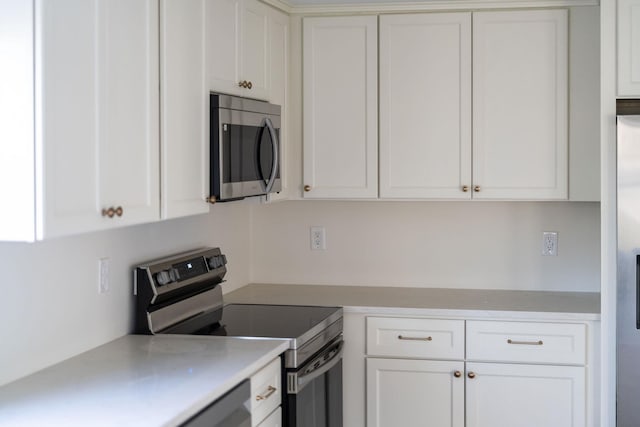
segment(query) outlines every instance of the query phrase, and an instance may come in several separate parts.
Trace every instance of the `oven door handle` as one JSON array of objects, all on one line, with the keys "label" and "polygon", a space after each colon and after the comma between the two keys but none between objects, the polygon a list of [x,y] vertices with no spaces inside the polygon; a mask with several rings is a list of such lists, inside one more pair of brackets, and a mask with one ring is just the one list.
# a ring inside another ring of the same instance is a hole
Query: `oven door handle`
[{"label": "oven door handle", "polygon": [[[327,361],[317,368],[311,370],[302,368],[296,372],[287,373],[287,392],[290,394],[297,394],[309,384],[319,377],[328,372],[340,362],[342,358],[344,350],[344,341],[341,340],[337,345],[327,350],[310,362],[307,366],[313,366],[316,361],[323,359],[324,354],[334,351],[335,353],[330,360]],[[304,372],[301,374],[297,373],[299,372]]]},{"label": "oven door handle", "polygon": [[272,156],[273,160],[272,165],[272,169],[270,174],[269,179],[266,185],[265,193],[269,193],[274,185],[276,179],[277,171],[279,164],[279,143],[277,134],[272,123],[271,119],[267,117],[264,120],[264,125],[268,130],[271,138],[272,144]]}]

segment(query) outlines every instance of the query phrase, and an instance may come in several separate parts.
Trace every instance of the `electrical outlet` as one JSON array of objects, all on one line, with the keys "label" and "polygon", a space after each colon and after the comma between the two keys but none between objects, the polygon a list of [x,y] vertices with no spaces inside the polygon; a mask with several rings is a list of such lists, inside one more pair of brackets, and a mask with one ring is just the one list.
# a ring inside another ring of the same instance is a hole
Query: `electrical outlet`
[{"label": "electrical outlet", "polygon": [[98,263],[99,279],[99,285],[98,290],[100,294],[105,294],[109,292],[109,276],[110,258],[101,258]]},{"label": "electrical outlet", "polygon": [[311,248],[313,250],[326,250],[326,239],[325,228],[321,226],[315,226],[310,228]]},{"label": "electrical outlet", "polygon": [[558,232],[543,232],[542,247],[542,256],[557,256],[558,244]]}]

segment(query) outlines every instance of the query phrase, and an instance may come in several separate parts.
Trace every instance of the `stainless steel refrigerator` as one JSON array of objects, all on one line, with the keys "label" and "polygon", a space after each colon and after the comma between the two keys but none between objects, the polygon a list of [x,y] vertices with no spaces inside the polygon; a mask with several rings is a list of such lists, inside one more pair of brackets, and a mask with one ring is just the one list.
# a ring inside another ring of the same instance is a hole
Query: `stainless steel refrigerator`
[{"label": "stainless steel refrigerator", "polygon": [[640,427],[640,115],[619,115],[617,125],[617,195],[618,199],[617,218],[618,222],[617,295],[617,427]]}]

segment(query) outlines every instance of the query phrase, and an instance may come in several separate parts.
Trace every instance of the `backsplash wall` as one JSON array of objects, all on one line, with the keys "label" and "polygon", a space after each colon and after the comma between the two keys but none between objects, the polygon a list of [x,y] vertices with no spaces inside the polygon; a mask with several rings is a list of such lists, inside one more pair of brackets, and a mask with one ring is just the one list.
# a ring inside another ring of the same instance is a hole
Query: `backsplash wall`
[{"label": "backsplash wall", "polygon": [[[600,203],[591,202],[381,202],[291,201],[253,207],[252,282],[263,283],[351,285],[543,290],[600,292]],[[542,255],[542,231],[558,231],[558,257],[546,257]],[[313,252],[310,247],[310,226],[325,226],[327,250]]]},{"label": "backsplash wall", "polygon": [[[132,267],[148,260],[203,246],[220,246],[227,255],[230,264],[223,290],[228,291],[246,284],[250,275],[250,225],[251,207],[245,202],[213,206],[210,214],[32,243],[0,243],[0,266],[2,270],[0,309],[0,339],[2,343],[0,354],[0,384],[6,383],[131,332],[134,298],[132,294]],[[98,294],[98,262],[100,258],[110,258],[110,291],[105,294]]]}]

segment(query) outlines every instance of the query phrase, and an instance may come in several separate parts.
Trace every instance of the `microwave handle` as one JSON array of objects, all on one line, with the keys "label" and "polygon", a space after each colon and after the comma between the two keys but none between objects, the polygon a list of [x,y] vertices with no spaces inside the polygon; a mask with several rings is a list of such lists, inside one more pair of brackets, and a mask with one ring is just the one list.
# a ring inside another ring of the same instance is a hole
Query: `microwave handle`
[{"label": "microwave handle", "polygon": [[272,169],[266,187],[265,193],[269,193],[274,185],[279,162],[279,143],[277,134],[273,126],[273,124],[270,118],[265,118],[265,125],[269,132],[272,141],[272,145],[273,153],[272,151],[273,162]]}]

